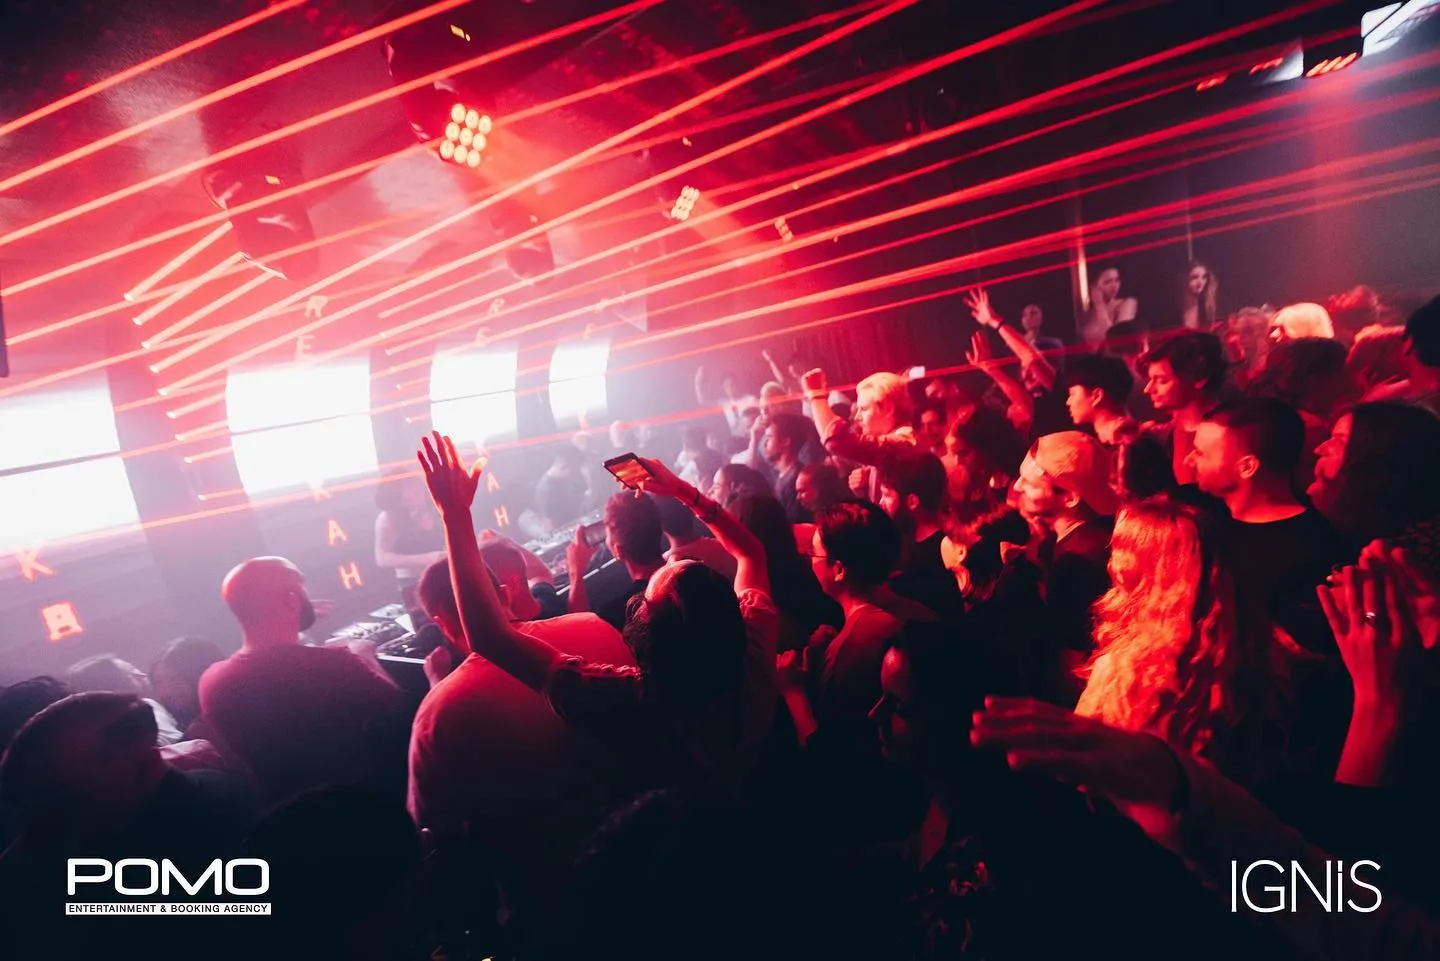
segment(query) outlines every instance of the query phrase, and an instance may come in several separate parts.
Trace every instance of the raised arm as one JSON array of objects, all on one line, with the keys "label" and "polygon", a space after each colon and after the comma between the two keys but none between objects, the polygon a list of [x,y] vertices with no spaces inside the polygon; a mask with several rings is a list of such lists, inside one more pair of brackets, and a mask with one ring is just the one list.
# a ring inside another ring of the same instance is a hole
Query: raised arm
[{"label": "raised arm", "polygon": [[703,407],[708,407],[713,405],[713,399],[706,396],[705,383],[705,367],[702,365],[696,368],[694,379],[694,389],[697,402]]},{"label": "raised arm", "polygon": [[802,377],[802,389],[810,403],[814,423],[820,437],[825,440],[832,429],[841,420],[834,412],[829,402],[829,393],[826,373],[818,367],[805,373]]},{"label": "raised arm", "polygon": [[753,588],[767,595],[771,593],[766,556],[762,544],[743,524],[714,501],[703,495],[692,485],[682,481],[660,462],[645,458],[640,458],[652,477],[641,483],[642,490],[656,495],[673,497],[684,504],[708,527],[716,539],[737,561],[737,570],[734,583],[737,594]]},{"label": "raised arm", "polygon": [[794,389],[793,379],[781,367],[769,349],[763,349],[761,353],[771,371],[774,380],[788,391]]},{"label": "raised arm", "polygon": [[1004,323],[1003,319],[993,311],[987,293],[980,287],[967,296],[966,301],[977,323],[996,332],[1006,346],[1020,362],[1022,369],[1028,367],[1035,371],[1042,386],[1047,390],[1054,389],[1056,374],[1054,366],[1021,335]]},{"label": "raised arm", "polygon": [[595,551],[585,540],[585,524],[576,528],[575,534],[567,548],[566,559],[569,584],[568,604],[567,608],[570,613],[583,613],[589,611],[588,590],[584,577]]},{"label": "raised arm", "polygon": [[[1010,768],[1054,777],[1110,799],[1155,841],[1178,854],[1201,881],[1220,891],[1233,884],[1235,864],[1296,864],[1317,881],[1335,870],[1331,856],[1280,819],[1246,791],[1200,761],[1177,753],[1156,737],[1111,728],[1101,723],[1040,702],[992,698],[975,718],[972,739],[976,745],[1005,751]],[[1419,959],[1440,956],[1440,923],[1385,889],[1385,876],[1377,865],[1363,875],[1368,884],[1349,888],[1351,910],[1321,910],[1294,905],[1290,911],[1253,912],[1252,921],[1269,926],[1309,958]]]},{"label": "raised arm", "polygon": [[1023,409],[1029,416],[1033,417],[1034,407],[1034,398],[1019,381],[1010,375],[993,356],[983,331],[976,331],[972,337],[971,349],[966,353],[967,361],[988,375],[1002,392],[1010,403]]},{"label": "raised arm", "polygon": [[436,432],[425,439],[418,455],[428,488],[443,521],[457,607],[466,642],[472,651],[488,660],[534,690],[541,692],[560,653],[544,642],[514,628],[486,572],[470,511],[480,477],[480,468],[468,469],[461,465],[453,440]]}]

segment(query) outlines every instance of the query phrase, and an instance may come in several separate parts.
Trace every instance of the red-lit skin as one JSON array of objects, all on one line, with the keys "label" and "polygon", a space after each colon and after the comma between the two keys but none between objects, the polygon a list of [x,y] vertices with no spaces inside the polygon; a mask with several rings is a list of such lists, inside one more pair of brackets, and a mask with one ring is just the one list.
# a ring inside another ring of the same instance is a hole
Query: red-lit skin
[{"label": "red-lit skin", "polygon": [[1330,436],[1315,449],[1317,460],[1313,480],[1307,490],[1307,494],[1313,499],[1323,496],[1323,492],[1338,478],[1351,434],[1353,419],[1351,415],[1345,414],[1336,421]]}]

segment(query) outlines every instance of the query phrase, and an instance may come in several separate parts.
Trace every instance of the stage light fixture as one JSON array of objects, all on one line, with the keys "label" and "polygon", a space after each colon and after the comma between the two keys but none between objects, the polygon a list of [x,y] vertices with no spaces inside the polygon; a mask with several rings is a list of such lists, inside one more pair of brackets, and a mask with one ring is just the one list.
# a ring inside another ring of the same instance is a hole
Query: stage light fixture
[{"label": "stage light fixture", "polygon": [[692,186],[687,186],[682,189],[680,196],[674,202],[669,215],[672,220],[681,221],[687,220],[700,196],[700,190]]},{"label": "stage light fixture", "polygon": [[[279,252],[313,243],[317,236],[304,204],[294,196],[264,203],[228,218],[244,259],[267,273],[291,281],[304,281],[319,271],[320,251],[313,247],[303,249],[301,253],[280,259],[274,256]],[[231,163],[209,169],[202,181],[213,203],[223,211],[256,201],[260,201],[281,191],[285,182],[298,180],[299,161],[280,146],[267,153],[238,158]],[[274,171],[278,168],[289,168],[289,176]]]},{"label": "stage light fixture", "polygon": [[488,143],[487,136],[493,129],[493,121],[491,117],[463,103],[455,103],[450,110],[451,121],[444,129],[444,139],[438,147],[441,158],[473,169],[478,167],[482,159],[481,155]]},{"label": "stage light fixture", "polygon": [[1353,64],[1359,57],[1358,53],[1352,52],[1344,55],[1323,60],[1310,67],[1304,75],[1308,78],[1313,78],[1337,72],[1347,68]]}]

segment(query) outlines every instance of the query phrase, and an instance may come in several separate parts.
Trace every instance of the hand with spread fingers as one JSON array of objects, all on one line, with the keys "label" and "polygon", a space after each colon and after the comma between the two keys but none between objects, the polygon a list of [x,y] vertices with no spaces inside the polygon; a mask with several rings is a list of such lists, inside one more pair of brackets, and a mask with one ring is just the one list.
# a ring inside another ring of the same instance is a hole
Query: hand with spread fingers
[{"label": "hand with spread fingers", "polygon": [[423,471],[426,484],[437,510],[442,516],[469,511],[477,491],[481,474],[481,468],[465,468],[458,454],[453,439],[436,432],[422,440],[422,448],[417,455]]},{"label": "hand with spread fingers", "polygon": [[1000,320],[994,313],[990,305],[988,294],[983,288],[977,288],[966,296],[965,302],[976,322],[982,326],[992,329],[997,328],[1000,324]]},{"label": "hand with spread fingers", "polygon": [[966,361],[981,371],[988,371],[994,369],[998,363],[994,358],[992,351],[984,333],[977,330],[972,336],[971,347],[966,353]]},{"label": "hand with spread fingers", "polygon": [[1050,704],[1021,698],[987,698],[984,710],[975,714],[971,740],[976,747],[1004,751],[1009,766],[1016,771],[1044,774],[1108,798],[1140,821],[1143,807],[1164,814],[1177,809],[1184,796],[1185,775],[1171,748],[1155,736],[1123,730]]},{"label": "hand with spread fingers", "polygon": [[1399,713],[1404,709],[1407,694],[1423,673],[1416,670],[1417,661],[1435,641],[1425,644],[1415,620],[1417,603],[1433,615],[1434,592],[1426,590],[1403,555],[1393,559],[1384,546],[1371,545],[1356,564],[1342,568],[1328,583],[1317,588],[1317,595],[1354,686],[1357,709],[1382,709]]}]

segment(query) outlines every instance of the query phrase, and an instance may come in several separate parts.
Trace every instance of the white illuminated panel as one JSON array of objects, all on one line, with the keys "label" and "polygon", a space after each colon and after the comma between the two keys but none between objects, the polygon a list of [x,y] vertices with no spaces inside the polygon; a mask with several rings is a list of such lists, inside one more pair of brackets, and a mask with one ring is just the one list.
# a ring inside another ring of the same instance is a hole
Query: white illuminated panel
[{"label": "white illuminated panel", "polygon": [[242,486],[247,494],[254,495],[306,488],[318,489],[332,482],[375,474],[380,470],[370,417],[364,413],[334,419],[236,435],[231,438],[232,449]]},{"label": "white illuminated panel", "polygon": [[120,446],[108,386],[103,383],[79,389],[23,394],[0,402],[0,471],[118,452]]},{"label": "white illuminated panel", "polygon": [[582,417],[592,422],[605,417],[608,406],[606,377],[610,346],[608,341],[577,340],[563,343],[557,347],[551,361],[549,394],[552,413],[558,427],[579,421]]},{"label": "white illuminated panel", "polygon": [[138,525],[140,518],[123,460],[118,455],[85,462],[0,476],[0,555],[50,544],[63,539]]},{"label": "white illuminated panel", "polygon": [[371,404],[370,377],[368,359],[362,359],[315,365],[290,365],[235,371],[228,377],[226,391],[227,415],[231,433],[237,433],[369,412]]},{"label": "white illuminated panel", "polygon": [[431,422],[435,429],[462,442],[482,447],[489,443],[513,439],[517,434],[516,389],[518,350],[510,346],[504,347],[438,353],[433,359],[431,371]]}]

